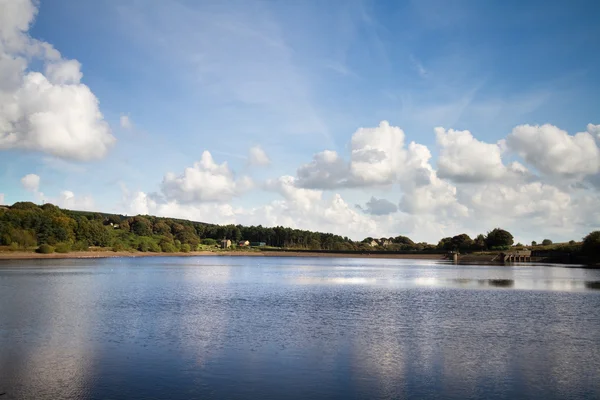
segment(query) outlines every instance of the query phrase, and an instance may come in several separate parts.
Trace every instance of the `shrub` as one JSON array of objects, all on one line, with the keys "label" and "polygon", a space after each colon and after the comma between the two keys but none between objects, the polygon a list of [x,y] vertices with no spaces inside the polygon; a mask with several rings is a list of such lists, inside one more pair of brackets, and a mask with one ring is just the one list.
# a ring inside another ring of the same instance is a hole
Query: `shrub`
[{"label": "shrub", "polygon": [[157,252],[161,252],[161,248],[157,243],[153,242],[151,242],[149,246],[149,251],[157,253]]},{"label": "shrub", "polygon": [[208,238],[204,238],[206,239],[202,239],[201,242],[203,245],[212,246],[213,246],[217,245],[217,241],[214,239]]},{"label": "shrub", "polygon": [[17,251],[19,250],[19,246],[18,243],[14,242],[12,242],[11,244],[10,242],[9,249],[11,251]]},{"label": "shrub", "polygon": [[118,242],[116,243],[114,243],[112,247],[112,251],[116,252],[123,251],[125,250],[125,246],[122,243]]},{"label": "shrub", "polygon": [[172,253],[177,252],[177,248],[171,243],[167,242],[162,242],[160,245],[162,252],[168,253]]},{"label": "shrub", "polygon": [[78,241],[73,244],[72,249],[74,251],[87,251],[89,248],[89,246],[87,242],[83,241]]},{"label": "shrub", "polygon": [[49,254],[54,253],[55,249],[51,246],[47,244],[43,244],[39,246],[36,251],[38,253],[45,254]]},{"label": "shrub", "polygon": [[58,253],[67,253],[71,251],[71,245],[68,243],[58,243],[55,248],[55,251]]},{"label": "shrub", "polygon": [[191,248],[189,244],[182,244],[181,246],[181,250],[179,251],[186,253],[190,252],[191,250]]},{"label": "shrub", "polygon": [[147,241],[143,240],[138,245],[137,249],[142,252],[146,252],[149,250],[150,246]]}]

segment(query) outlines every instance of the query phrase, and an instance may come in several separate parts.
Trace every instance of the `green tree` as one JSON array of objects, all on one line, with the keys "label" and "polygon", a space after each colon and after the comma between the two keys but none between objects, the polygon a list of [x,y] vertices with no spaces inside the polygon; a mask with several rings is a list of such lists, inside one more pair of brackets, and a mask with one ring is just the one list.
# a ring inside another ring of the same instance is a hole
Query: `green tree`
[{"label": "green tree", "polygon": [[582,252],[593,259],[596,260],[600,259],[600,231],[593,231],[586,236],[583,240],[582,248]]},{"label": "green tree", "polygon": [[457,235],[453,237],[452,236],[451,242],[453,249],[454,250],[458,250],[462,252],[466,252],[466,251],[470,250],[473,245],[473,241],[468,235],[463,233],[464,234]]},{"label": "green tree", "polygon": [[537,246],[537,242],[536,241],[532,241],[531,246]]},{"label": "green tree", "polygon": [[148,236],[152,235],[151,223],[144,217],[140,216],[136,216],[130,223],[131,232],[139,236]]},{"label": "green tree", "polygon": [[544,239],[542,242],[542,245],[545,246],[551,245],[553,244],[552,240],[548,239]]},{"label": "green tree", "polygon": [[437,249],[446,251],[450,251],[454,250],[454,246],[452,242],[452,238],[450,237],[445,237],[440,240],[437,245]]},{"label": "green tree", "polygon": [[499,248],[503,247],[512,246],[514,241],[512,234],[507,231],[500,228],[496,228],[487,233],[486,242],[486,246],[490,249],[495,248]]},{"label": "green tree", "polygon": [[11,243],[17,243],[21,249],[25,249],[36,246],[37,242],[34,232],[30,230],[22,229],[14,229],[10,234]]},{"label": "green tree", "polygon": [[485,240],[485,236],[483,234],[479,234],[474,241],[473,248],[479,251],[480,251],[484,250],[486,246]]}]

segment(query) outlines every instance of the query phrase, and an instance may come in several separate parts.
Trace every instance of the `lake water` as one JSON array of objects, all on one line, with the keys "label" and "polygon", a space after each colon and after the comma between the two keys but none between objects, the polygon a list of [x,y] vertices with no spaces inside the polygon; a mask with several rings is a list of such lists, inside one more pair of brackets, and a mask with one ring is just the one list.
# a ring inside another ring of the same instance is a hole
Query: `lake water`
[{"label": "lake water", "polygon": [[377,259],[242,257],[159,257],[92,260],[57,260],[0,262],[0,392],[3,399],[354,399],[401,398],[502,399],[537,398],[541,399],[600,398],[600,270],[525,265],[510,267],[482,266],[458,266],[430,261]]}]

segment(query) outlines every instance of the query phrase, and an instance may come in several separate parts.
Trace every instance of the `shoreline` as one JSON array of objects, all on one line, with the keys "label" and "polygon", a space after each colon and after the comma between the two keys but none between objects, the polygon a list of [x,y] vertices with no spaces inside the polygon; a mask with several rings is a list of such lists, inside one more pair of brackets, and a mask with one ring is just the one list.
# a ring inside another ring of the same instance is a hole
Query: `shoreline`
[{"label": "shoreline", "polygon": [[219,252],[207,251],[203,251],[183,253],[162,253],[140,252],[132,252],[122,251],[118,252],[108,251],[83,251],[79,252],[59,253],[44,254],[32,252],[4,252],[0,253],[0,261],[52,259],[52,260],[69,259],[123,258],[124,257],[132,258],[141,257],[212,257],[249,257],[255,256],[262,257],[310,257],[333,258],[369,258],[404,259],[445,260],[444,255],[440,254],[383,254],[371,253],[367,254],[347,253],[298,252],[292,251],[225,251]]}]

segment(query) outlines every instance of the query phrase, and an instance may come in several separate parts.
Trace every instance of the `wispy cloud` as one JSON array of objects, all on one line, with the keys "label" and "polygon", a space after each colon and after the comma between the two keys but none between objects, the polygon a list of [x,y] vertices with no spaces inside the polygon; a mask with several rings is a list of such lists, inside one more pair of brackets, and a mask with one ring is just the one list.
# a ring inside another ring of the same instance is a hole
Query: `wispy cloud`
[{"label": "wispy cloud", "polygon": [[409,58],[411,63],[413,67],[419,75],[423,78],[427,77],[428,73],[428,72],[423,65],[415,56],[411,54]]},{"label": "wispy cloud", "polygon": [[149,47],[155,49],[176,69],[183,65],[182,77],[199,86],[198,96],[208,96],[213,103],[237,107],[253,108],[255,115],[263,114],[265,119],[277,124],[278,132],[286,134],[319,135],[329,143],[333,142],[327,125],[314,101],[312,92],[313,84],[309,76],[295,60],[295,51],[286,43],[283,28],[265,3],[252,2],[240,3],[235,8],[223,3],[198,3],[192,7],[182,2],[173,1],[168,3],[155,2],[148,6],[144,3],[135,8],[120,7],[124,18],[135,17],[132,29],[137,37]]}]

